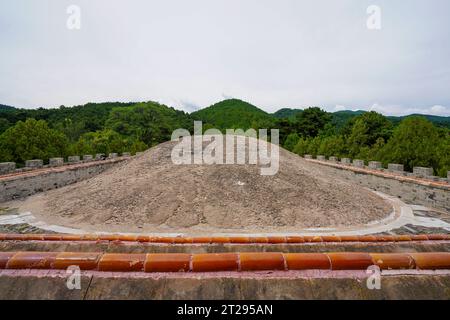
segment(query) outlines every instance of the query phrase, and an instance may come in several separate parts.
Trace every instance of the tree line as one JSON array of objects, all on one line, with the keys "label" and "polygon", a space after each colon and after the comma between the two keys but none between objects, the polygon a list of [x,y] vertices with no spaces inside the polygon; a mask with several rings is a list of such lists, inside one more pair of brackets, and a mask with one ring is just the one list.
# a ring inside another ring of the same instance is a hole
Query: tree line
[{"label": "tree line", "polygon": [[245,130],[251,128],[280,129],[280,143],[284,148],[300,155],[306,154],[345,157],[370,161],[380,161],[385,165],[389,163],[405,164],[405,169],[410,170],[415,166],[434,167],[435,174],[445,177],[450,169],[450,129],[445,123],[446,118],[439,118],[437,126],[425,117],[413,116],[398,118],[387,117],[375,112],[341,113],[329,113],[316,106],[302,110],[283,109],[274,114],[270,114],[246,102],[236,99],[230,99],[190,114],[155,102],[131,103],[110,102],[104,103],[90,103],[82,106],[32,110],[12,108],[0,105],[0,162],[12,161],[22,165],[25,160],[37,158],[47,161],[50,157],[118,152],[138,152],[170,139],[172,131],[178,128],[184,128],[192,132],[194,120],[203,120],[203,130],[214,127],[221,130],[241,128]]},{"label": "tree line", "polygon": [[318,108],[309,108],[298,114],[295,119],[289,120],[292,130],[284,139],[283,146],[287,149],[300,155],[306,154],[343,157],[368,161],[381,161],[385,167],[389,163],[396,163],[403,164],[406,170],[410,171],[416,166],[433,167],[436,175],[446,177],[450,168],[450,129],[443,127],[438,127],[422,116],[412,116],[404,118],[401,122],[395,125],[386,117],[376,112],[366,112],[352,118],[340,128],[332,123],[330,114]]}]

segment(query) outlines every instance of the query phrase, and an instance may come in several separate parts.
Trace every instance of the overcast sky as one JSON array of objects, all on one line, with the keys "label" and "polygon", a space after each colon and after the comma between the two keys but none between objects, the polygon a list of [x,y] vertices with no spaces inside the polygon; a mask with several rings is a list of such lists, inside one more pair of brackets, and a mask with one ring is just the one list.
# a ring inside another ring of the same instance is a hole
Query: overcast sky
[{"label": "overcast sky", "polygon": [[[66,106],[103,101],[138,101],[155,100],[186,111],[193,111],[229,97],[241,98],[271,112],[283,107],[300,108],[317,105],[331,111],[346,109],[373,109],[391,115],[407,114],[415,112],[450,116],[450,1],[446,0],[310,0],[127,0],[0,0],[0,103],[25,108]],[[381,30],[367,29],[367,7],[376,4],[381,8]],[[81,10],[81,30],[69,30],[66,25],[69,15],[66,11],[69,5],[77,5]]]}]

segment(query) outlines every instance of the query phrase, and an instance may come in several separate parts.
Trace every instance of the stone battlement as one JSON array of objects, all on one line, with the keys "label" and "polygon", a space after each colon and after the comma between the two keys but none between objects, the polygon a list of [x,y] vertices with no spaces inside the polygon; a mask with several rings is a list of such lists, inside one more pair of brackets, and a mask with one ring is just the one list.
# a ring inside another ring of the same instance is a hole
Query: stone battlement
[{"label": "stone battlement", "polygon": [[[82,157],[78,155],[68,156],[66,163],[63,157],[53,157],[49,159],[48,164],[44,165],[44,161],[42,159],[38,159],[26,160],[24,168],[17,168],[16,163],[14,162],[6,162],[0,163],[0,176],[12,173],[18,173],[33,170],[39,169],[43,168],[56,167],[78,163],[85,163],[93,161],[97,161],[101,160],[117,158],[119,153],[110,153],[107,158],[104,154],[96,154],[95,159],[93,155],[83,155]],[[129,157],[132,155],[128,152],[123,152],[121,157]]]},{"label": "stone battlement", "polygon": [[26,197],[36,193],[58,188],[70,184],[92,177],[110,168],[118,163],[129,159],[130,155],[123,155],[120,157],[116,156],[112,157],[100,157],[96,160],[87,160],[64,163],[61,158],[51,158],[48,165],[42,165],[42,160],[33,160],[27,163],[31,166],[23,169],[16,169],[14,163],[2,163],[3,167],[9,166],[10,169],[14,168],[7,174],[0,175],[0,202],[5,202]]},{"label": "stone battlement", "polygon": [[441,178],[432,176],[433,168],[414,168],[414,172],[404,172],[402,164],[389,164],[387,169],[383,168],[380,162],[372,161],[365,165],[364,161],[360,160],[353,160],[352,164],[345,160],[344,163],[338,161],[336,157],[331,157],[327,160],[322,156],[315,159],[310,155],[303,158],[307,161],[326,166],[330,176],[335,176],[374,190],[397,197],[410,204],[417,204],[450,211],[450,171],[448,178]]}]

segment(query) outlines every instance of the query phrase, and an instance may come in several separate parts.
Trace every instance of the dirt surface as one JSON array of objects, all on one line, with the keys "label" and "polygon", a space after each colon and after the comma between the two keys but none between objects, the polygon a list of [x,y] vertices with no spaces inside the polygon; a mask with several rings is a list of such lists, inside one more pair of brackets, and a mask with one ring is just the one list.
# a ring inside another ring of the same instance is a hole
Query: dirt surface
[{"label": "dirt surface", "polygon": [[323,174],[320,165],[310,163],[284,149],[280,149],[280,168],[275,176],[260,176],[260,167],[256,165],[176,165],[171,162],[171,152],[175,142],[168,142],[157,146],[94,177],[78,183],[30,197],[20,204],[20,211],[30,211],[39,218],[49,223],[95,231],[150,232],[269,232],[295,231],[300,228],[354,226],[385,218],[393,210],[386,202],[375,194],[359,186]]}]

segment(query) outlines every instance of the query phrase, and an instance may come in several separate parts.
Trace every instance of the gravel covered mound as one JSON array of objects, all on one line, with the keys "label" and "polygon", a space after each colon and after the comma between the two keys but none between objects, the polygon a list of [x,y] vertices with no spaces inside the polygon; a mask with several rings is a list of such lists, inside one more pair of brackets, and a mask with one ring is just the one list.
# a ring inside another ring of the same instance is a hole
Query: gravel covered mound
[{"label": "gravel covered mound", "polygon": [[294,154],[280,148],[280,168],[275,176],[260,176],[260,167],[255,165],[174,165],[171,160],[171,152],[175,142],[168,142],[159,145],[90,179],[28,198],[23,206],[44,220],[57,224],[91,230],[134,232],[171,232],[270,231],[292,231],[309,227],[330,227],[358,225],[385,218],[393,210],[386,202],[375,194],[358,186],[325,174],[322,166],[310,163]]}]

